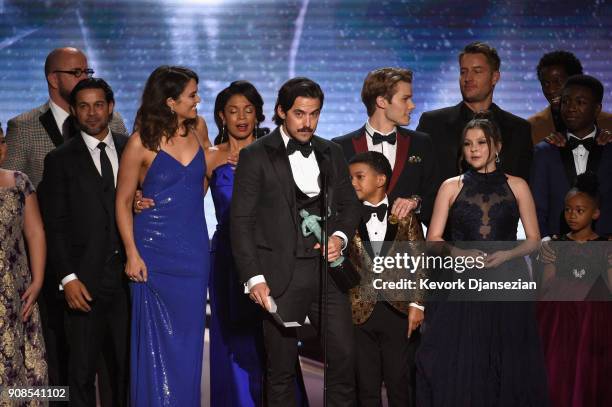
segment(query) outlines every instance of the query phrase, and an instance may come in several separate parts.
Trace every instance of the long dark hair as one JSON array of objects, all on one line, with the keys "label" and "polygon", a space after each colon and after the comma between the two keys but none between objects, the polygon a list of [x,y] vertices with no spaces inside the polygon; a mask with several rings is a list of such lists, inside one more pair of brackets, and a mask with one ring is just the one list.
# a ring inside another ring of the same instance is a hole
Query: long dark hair
[{"label": "long dark hair", "polygon": [[[165,103],[168,98],[178,99],[191,79],[195,80],[197,84],[200,80],[195,72],[185,67],[164,65],[159,67],[152,72],[147,81],[143,92],[141,105],[137,113],[134,126],[135,130],[139,131],[142,143],[148,150],[158,151],[162,138],[171,139],[175,134],[179,126],[177,117]],[[185,131],[181,136],[185,136],[197,125],[197,118],[184,120],[183,124]]]},{"label": "long dark hair", "polygon": [[467,123],[467,124],[463,130],[460,142],[460,155],[458,165],[459,171],[463,172],[465,162],[465,158],[463,152],[463,145],[468,130],[473,129],[480,129],[484,133],[489,151],[489,155],[487,158],[487,163],[492,154],[492,145],[502,145],[502,137],[498,126],[493,118],[493,116],[489,111],[477,112],[471,121]]},{"label": "long dark hair", "polygon": [[259,124],[265,120],[265,116],[263,113],[263,107],[264,103],[263,99],[253,84],[247,81],[241,80],[230,82],[230,85],[221,91],[216,97],[214,109],[214,117],[215,123],[218,129],[218,134],[214,141],[214,145],[220,144],[228,141],[229,136],[225,134],[223,122],[219,114],[223,112],[230,98],[235,95],[243,95],[255,108],[256,117],[255,136],[257,138],[261,135]]}]

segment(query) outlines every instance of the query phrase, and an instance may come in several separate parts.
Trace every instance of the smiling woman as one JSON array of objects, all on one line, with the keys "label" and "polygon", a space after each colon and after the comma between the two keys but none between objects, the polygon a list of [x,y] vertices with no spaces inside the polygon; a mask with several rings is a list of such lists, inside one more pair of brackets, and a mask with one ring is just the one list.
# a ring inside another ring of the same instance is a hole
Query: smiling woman
[{"label": "smiling woman", "polygon": [[[209,267],[208,239],[203,204],[206,167],[203,150],[208,141],[203,120],[198,117],[196,107],[200,99],[197,93],[198,76],[188,68],[161,66],[151,74],[146,84],[136,122],[136,131],[131,137],[122,156],[116,199],[117,224],[126,249],[127,261],[125,272],[131,281],[132,300],[131,347],[131,400],[133,406],[199,405],[205,320],[205,306]],[[143,195],[155,199],[155,206],[144,211],[133,219],[132,202],[138,183],[142,189]]]}]

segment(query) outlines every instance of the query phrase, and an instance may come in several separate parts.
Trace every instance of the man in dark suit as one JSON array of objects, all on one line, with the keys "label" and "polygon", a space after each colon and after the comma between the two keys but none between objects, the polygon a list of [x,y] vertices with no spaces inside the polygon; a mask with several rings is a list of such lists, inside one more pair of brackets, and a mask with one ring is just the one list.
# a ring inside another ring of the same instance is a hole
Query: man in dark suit
[{"label": "man in dark suit", "polygon": [[574,75],[567,80],[561,93],[560,113],[566,130],[567,143],[562,147],[542,141],[535,147],[530,186],[534,197],[541,236],[545,238],[562,233],[570,231],[564,219],[565,195],[575,183],[577,175],[590,171],[596,174],[599,182],[600,204],[600,217],[595,224],[595,231],[601,235],[612,235],[612,144],[600,145],[596,142],[602,130],[595,124],[602,107],[604,88],[600,81],[593,77],[585,75]]},{"label": "man in dark suit", "polygon": [[370,72],[365,79],[361,94],[362,100],[367,109],[368,119],[362,128],[332,140],[341,146],[347,161],[358,153],[369,151],[377,151],[382,153],[390,163],[393,170],[387,193],[392,207],[391,212],[400,218],[404,218],[410,210],[417,208],[419,221],[428,224],[432,211],[437,189],[435,184],[436,178],[435,172],[436,166],[431,140],[426,134],[402,128],[410,123],[410,114],[415,107],[412,98],[412,72],[406,69],[394,68],[381,68]]},{"label": "man in dark suit", "polygon": [[[42,179],[44,158],[50,151],[59,146],[75,132],[70,119],[69,96],[75,85],[93,74],[93,70],[89,67],[87,59],[83,52],[74,47],[56,48],[49,53],[45,61],[44,71],[48,89],[49,100],[42,105],[10,119],[7,124],[6,143],[9,151],[4,168],[25,172],[36,187]],[[67,385],[67,350],[66,339],[63,335],[64,328],[63,315],[63,299],[56,283],[55,279],[45,279],[39,302],[49,373],[49,385]],[[115,111],[109,125],[114,134],[127,135],[127,131],[119,113]]]},{"label": "man in dark suit", "polygon": [[[286,82],[279,91],[274,118],[278,128],[241,151],[235,177],[231,210],[231,228],[232,248],[241,281],[244,282],[251,299],[266,309],[270,306],[268,296],[273,297],[283,320],[303,323],[307,315],[317,330],[321,329],[322,274],[320,246],[312,236],[304,237],[301,230],[300,210],[304,209],[313,214],[322,214],[323,191],[327,189],[330,214],[329,223],[328,260],[334,262],[353,235],[361,214],[361,206],[351,185],[347,166],[339,146],[314,135],[324,97],[319,85],[306,78],[295,78]],[[347,293],[339,288],[334,278],[338,270],[331,269],[327,293],[327,306],[328,386],[327,393],[329,406],[354,406],[354,343],[350,304]],[[297,342],[295,329],[284,328],[269,318],[264,320],[264,342],[267,353],[266,389],[269,406],[295,406],[295,362],[297,355]]]},{"label": "man in dark suit", "polygon": [[103,356],[112,373],[113,406],[125,405],[127,400],[129,311],[127,286],[123,271],[125,256],[115,223],[115,189],[120,156],[127,138],[111,132],[108,125],[113,112],[114,102],[113,91],[103,79],[89,78],[76,84],[70,96],[71,110],[81,131],[47,155],[40,189],[43,215],[47,235],[49,268],[63,288],[65,299],[65,331],[69,346],[68,380],[70,388],[70,400],[72,406],[96,406],[96,400],[94,383],[99,356]]},{"label": "man in dark suit", "polygon": [[459,82],[463,101],[457,105],[423,113],[420,120],[417,130],[429,134],[433,142],[435,154],[439,164],[437,187],[443,181],[461,173],[460,156],[461,150],[460,141],[464,127],[473,118],[475,113],[489,110],[501,131],[503,147],[500,153],[501,168],[504,172],[528,180],[533,151],[529,122],[503,110],[493,103],[493,94],[495,86],[500,78],[500,59],[495,49],[482,42],[475,42],[466,46],[459,56],[460,73]]}]

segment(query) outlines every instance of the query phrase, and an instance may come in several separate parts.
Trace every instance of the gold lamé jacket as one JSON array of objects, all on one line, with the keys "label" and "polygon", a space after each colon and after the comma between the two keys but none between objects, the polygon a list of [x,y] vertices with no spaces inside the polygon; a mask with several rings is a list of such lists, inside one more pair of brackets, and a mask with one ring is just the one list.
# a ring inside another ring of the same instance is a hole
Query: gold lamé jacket
[{"label": "gold lam\u00e9 jacket", "polygon": [[[350,297],[352,309],[352,320],[355,325],[363,324],[368,320],[375,306],[377,301],[386,301],[398,311],[407,316],[410,302],[423,302],[424,292],[418,289],[407,291],[393,290],[398,295],[393,295],[392,290],[377,290],[373,286],[372,281],[381,275],[373,272],[373,259],[365,246],[370,244],[365,225],[362,221],[357,232],[349,245],[348,262],[347,266],[353,268],[361,277],[360,284],[350,290]],[[411,213],[408,217],[395,224],[388,222],[385,240],[389,243],[383,244],[380,256],[394,257],[400,248],[398,243],[424,241],[423,232],[420,223],[415,214]],[[398,281],[402,278],[417,280],[424,277],[425,273],[421,268],[414,273],[409,273],[402,269],[384,269],[385,281]],[[410,246],[411,255],[417,256],[422,252],[423,244]]]}]

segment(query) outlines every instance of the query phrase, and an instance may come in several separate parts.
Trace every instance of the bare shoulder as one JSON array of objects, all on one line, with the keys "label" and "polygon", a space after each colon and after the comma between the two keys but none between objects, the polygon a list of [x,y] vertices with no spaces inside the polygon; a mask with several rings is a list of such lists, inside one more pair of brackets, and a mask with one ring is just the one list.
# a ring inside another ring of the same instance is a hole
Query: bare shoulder
[{"label": "bare shoulder", "polygon": [[449,202],[449,206],[453,202],[454,202],[460,191],[463,185],[462,176],[453,177],[446,180],[442,183],[438,191],[438,199],[443,199]]},{"label": "bare shoulder", "polygon": [[458,176],[447,179],[442,183],[440,187],[439,192],[445,191],[446,193],[450,193],[456,191],[458,192],[461,188],[463,184],[462,176],[460,175]]},{"label": "bare shoulder", "polygon": [[507,174],[505,174],[507,178],[508,185],[509,185],[513,193],[517,196],[522,195],[527,192],[530,192],[529,187],[527,183],[523,178],[514,176]]},{"label": "bare shoulder", "polygon": [[196,124],[195,129],[195,134],[200,144],[206,148],[210,147],[211,143],[209,139],[207,125],[205,119],[201,116],[198,115]]},{"label": "bare shoulder", "polygon": [[0,186],[11,186],[15,184],[15,171],[0,168]]}]

